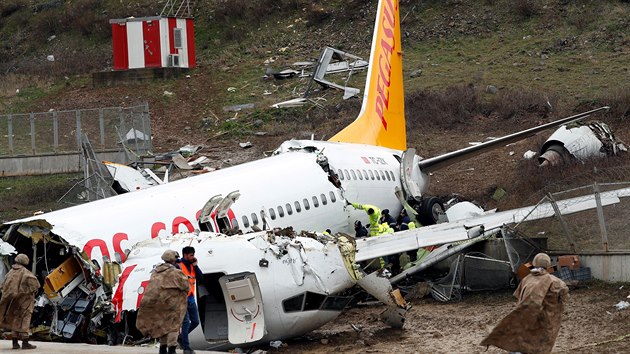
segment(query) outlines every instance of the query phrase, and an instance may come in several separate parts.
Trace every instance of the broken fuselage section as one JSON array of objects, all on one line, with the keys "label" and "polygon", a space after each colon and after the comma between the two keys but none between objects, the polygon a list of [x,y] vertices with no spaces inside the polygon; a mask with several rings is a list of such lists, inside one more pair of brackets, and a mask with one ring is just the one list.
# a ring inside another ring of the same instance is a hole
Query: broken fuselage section
[{"label": "broken fuselage section", "polygon": [[[138,243],[132,249],[114,293],[113,302],[119,320],[136,311],[140,304],[153,267],[161,262],[160,256],[167,249],[177,250],[192,244],[195,248],[199,267],[204,273],[203,280],[197,284],[196,294],[201,324],[190,335],[192,346],[198,349],[213,349],[256,344],[298,336],[320,327],[338,316],[350,301],[351,297],[344,294],[362,275],[354,263],[355,245],[351,238],[344,236],[335,237],[321,234],[304,233],[300,236],[293,235],[291,231],[282,230],[282,232],[264,231],[241,235],[228,236],[209,232],[179,234],[170,236],[164,236]],[[390,297],[391,287],[378,290],[382,298]],[[394,304],[404,310],[404,301]]]},{"label": "broken fuselage section", "polygon": [[625,144],[620,140],[616,138],[612,130],[607,124],[597,121],[582,123],[578,122],[561,126],[547,140],[543,145],[538,159],[540,166],[554,166],[564,164],[573,160],[584,161],[591,158],[597,158],[614,156],[627,151]]},{"label": "broken fuselage section", "polygon": [[[52,226],[43,220],[34,220],[26,223],[9,225],[0,236],[3,243],[12,246],[15,250],[12,254],[23,253],[29,256],[31,262],[28,267],[38,279],[42,287],[36,298],[35,308],[31,323],[34,337],[38,339],[61,339],[67,341],[78,341],[94,343],[108,343],[113,344],[117,342],[117,336],[112,326],[113,312],[111,306],[111,287],[114,283],[120,270],[120,265],[107,260],[103,268],[88,260],[84,252],[64,239],[50,232]],[[3,263],[8,263],[12,255],[2,253]]]}]

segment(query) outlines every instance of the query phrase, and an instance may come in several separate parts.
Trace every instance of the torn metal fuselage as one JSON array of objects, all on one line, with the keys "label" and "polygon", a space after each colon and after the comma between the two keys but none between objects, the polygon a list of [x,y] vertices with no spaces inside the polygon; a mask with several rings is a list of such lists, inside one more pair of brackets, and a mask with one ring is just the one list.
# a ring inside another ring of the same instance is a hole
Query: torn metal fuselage
[{"label": "torn metal fuselage", "polygon": [[317,328],[337,317],[352,298],[341,294],[355,284],[353,262],[354,244],[345,237],[342,243],[337,238],[321,234],[303,234],[306,236],[287,236],[271,231],[262,231],[248,234],[228,236],[209,232],[164,236],[138,243],[132,248],[113,296],[113,303],[119,321],[137,311],[154,266],[162,262],[160,258],[163,252],[168,249],[178,250],[189,245],[194,246],[198,265],[204,274],[202,282],[197,283],[196,299],[199,309],[201,325],[191,333],[191,342],[195,348],[202,349],[249,345],[298,336]]},{"label": "torn metal fuselage", "polygon": [[574,123],[562,126],[553,133],[542,146],[538,160],[540,166],[554,166],[566,163],[573,159],[581,161],[591,158],[599,158],[609,156],[615,156],[628,150],[622,141],[616,138],[612,130],[607,124],[596,121],[582,123]]},{"label": "torn metal fuselage", "polygon": [[[60,339],[68,341],[80,341],[94,343],[116,342],[114,333],[110,328],[108,318],[113,318],[110,300],[111,286],[116,276],[109,274],[110,283],[105,282],[99,266],[88,260],[84,252],[57,235],[51,232],[51,225],[43,220],[34,220],[26,223],[4,225],[0,233],[3,243],[14,248],[13,254],[22,253],[28,255],[31,262],[28,267],[42,284],[42,290],[36,298],[36,303],[31,322],[34,337],[38,339]],[[120,267],[118,265],[106,264],[107,269]],[[2,254],[6,264],[11,256]],[[4,274],[0,274],[0,281],[4,281]]]}]

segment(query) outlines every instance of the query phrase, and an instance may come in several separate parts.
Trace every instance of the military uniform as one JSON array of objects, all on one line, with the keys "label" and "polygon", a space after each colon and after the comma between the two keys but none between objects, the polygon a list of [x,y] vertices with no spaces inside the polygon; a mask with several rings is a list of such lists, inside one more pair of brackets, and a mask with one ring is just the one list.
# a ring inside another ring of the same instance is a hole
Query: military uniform
[{"label": "military uniform", "polygon": [[35,296],[40,286],[39,282],[35,276],[26,268],[29,262],[28,256],[20,253],[16,258],[11,270],[8,272],[2,285],[2,297],[0,301],[0,328],[12,331],[13,345],[13,349],[20,349],[18,339],[23,339],[22,349],[33,349],[37,346],[28,343],[30,324],[35,302]]},{"label": "military uniform", "polygon": [[174,265],[178,255],[175,251],[167,250],[162,257],[165,262],[157,266],[152,274],[139,308],[136,326],[143,334],[160,339],[160,353],[164,354],[168,348],[168,354],[174,354],[177,343],[177,338],[182,321],[187,308],[187,296],[189,289],[188,279],[181,270]]},{"label": "military uniform", "polygon": [[535,268],[520,283],[514,294],[518,299],[517,307],[503,319],[480,344],[487,346],[492,345],[509,351],[535,354],[536,353],[551,353],[559,331],[564,304],[568,299],[568,288],[562,280],[548,273],[546,269],[551,265],[549,256],[541,252],[534,259],[533,264]]}]

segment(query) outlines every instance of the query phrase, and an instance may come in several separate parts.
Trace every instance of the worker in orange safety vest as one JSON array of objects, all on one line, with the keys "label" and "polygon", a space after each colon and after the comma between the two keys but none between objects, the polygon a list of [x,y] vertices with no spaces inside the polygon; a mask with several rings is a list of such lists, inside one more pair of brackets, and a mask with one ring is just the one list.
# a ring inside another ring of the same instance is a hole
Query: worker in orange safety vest
[{"label": "worker in orange safety vest", "polygon": [[197,265],[197,260],[195,257],[195,247],[187,246],[182,249],[182,258],[178,260],[178,264],[183,273],[188,277],[190,288],[187,298],[187,310],[182,325],[180,336],[182,348],[184,354],[194,354],[195,352],[190,348],[189,335],[200,323],[198,311],[195,296],[196,287],[197,283],[203,279],[203,273]]}]

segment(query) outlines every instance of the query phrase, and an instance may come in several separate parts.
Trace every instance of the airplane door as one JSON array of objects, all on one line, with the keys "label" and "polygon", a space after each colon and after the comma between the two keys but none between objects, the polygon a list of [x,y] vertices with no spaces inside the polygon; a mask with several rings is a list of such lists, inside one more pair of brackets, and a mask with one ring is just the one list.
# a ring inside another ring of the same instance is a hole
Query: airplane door
[{"label": "airplane door", "polygon": [[216,208],[213,216],[217,225],[219,229],[218,231],[221,232],[225,229],[236,228],[238,227],[234,214],[230,209],[234,203],[240,196],[239,191],[233,191],[220,201]]},{"label": "airplane door", "polygon": [[420,187],[416,181],[420,179],[421,172],[419,168],[415,148],[410,148],[403,152],[400,171],[401,184],[407,198],[413,198],[419,201],[421,200],[421,191]]},{"label": "airplane door", "polygon": [[212,216],[212,212],[222,199],[220,195],[215,195],[205,204],[201,211],[199,215],[198,222],[203,231],[215,231],[213,227]]},{"label": "airplane door", "polygon": [[262,298],[258,282],[255,274],[250,272],[241,273],[222,276],[219,280],[223,293],[226,305],[228,316],[228,339],[231,344],[243,344],[260,340],[266,334]]}]

